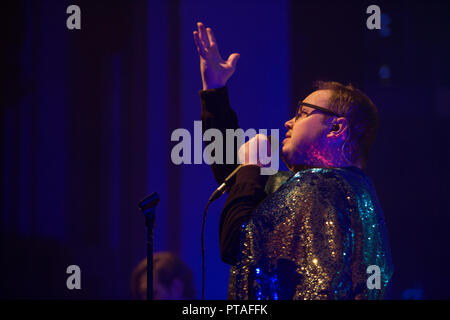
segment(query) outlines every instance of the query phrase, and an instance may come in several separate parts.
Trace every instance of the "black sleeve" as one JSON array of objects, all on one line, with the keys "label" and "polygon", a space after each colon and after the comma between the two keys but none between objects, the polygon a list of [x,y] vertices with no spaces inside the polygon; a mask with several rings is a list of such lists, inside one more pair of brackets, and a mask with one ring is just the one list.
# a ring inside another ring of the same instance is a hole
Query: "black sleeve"
[{"label": "black sleeve", "polygon": [[[227,87],[222,87],[215,89],[203,90],[199,91],[201,102],[201,111],[202,129],[204,133],[208,129],[214,128],[220,130],[224,138],[227,129],[239,129],[238,120],[236,114],[233,110],[230,105]],[[223,153],[223,160],[224,164],[212,164],[211,166],[214,177],[218,184],[222,184],[226,177],[236,168],[237,164],[226,164],[226,144],[224,139]],[[213,141],[205,142],[205,146],[206,146]]]},{"label": "black sleeve", "polygon": [[[240,241],[241,225],[249,219],[252,213],[259,203],[266,195],[264,191],[268,176],[260,175],[260,169],[258,166],[250,165],[241,168],[236,175],[234,183],[232,187],[229,191],[229,195],[222,211],[219,227],[219,238],[221,257],[224,262],[230,264],[235,264],[239,251]],[[237,117],[230,105],[227,87],[199,91],[202,109],[201,112],[202,128],[204,133],[207,129],[214,128],[220,130],[225,138],[226,129],[239,129]],[[211,164],[214,177],[218,184],[222,184],[226,177],[236,168],[237,164]],[[223,158],[226,163],[226,144],[224,140]],[[207,145],[212,142],[204,142]]]},{"label": "black sleeve", "polygon": [[219,239],[221,255],[221,259],[226,263],[233,265],[235,264],[240,247],[240,243],[241,225],[249,220],[252,213],[258,205],[266,196],[264,189],[269,176],[260,174],[260,167],[253,165],[248,165],[243,167],[237,172],[235,182],[231,188],[227,199],[221,214],[219,228]]}]

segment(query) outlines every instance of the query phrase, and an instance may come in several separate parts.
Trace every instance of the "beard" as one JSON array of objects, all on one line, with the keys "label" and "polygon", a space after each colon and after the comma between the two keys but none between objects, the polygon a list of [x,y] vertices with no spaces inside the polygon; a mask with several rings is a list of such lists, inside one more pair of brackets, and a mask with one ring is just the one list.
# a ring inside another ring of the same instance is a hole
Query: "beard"
[{"label": "beard", "polygon": [[283,148],[290,146],[285,144],[280,151],[280,157],[290,171],[297,172],[308,168],[323,167],[328,167],[333,166],[333,161],[331,157],[327,154],[327,146],[328,142],[326,141],[325,137],[322,136],[313,143],[300,146],[296,146],[294,150],[287,148],[287,150]]},{"label": "beard", "polygon": [[287,153],[283,152],[281,147],[279,157],[280,155],[280,158],[286,166],[291,172],[295,173],[308,168],[311,167],[305,164],[297,164],[291,163],[291,161],[288,156]]}]

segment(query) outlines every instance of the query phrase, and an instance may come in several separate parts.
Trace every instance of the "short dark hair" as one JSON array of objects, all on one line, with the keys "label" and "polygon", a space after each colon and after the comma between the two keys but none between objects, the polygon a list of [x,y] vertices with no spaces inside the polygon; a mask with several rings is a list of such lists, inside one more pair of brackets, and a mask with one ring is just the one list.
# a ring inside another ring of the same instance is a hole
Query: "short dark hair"
[{"label": "short dark hair", "polygon": [[344,148],[344,153],[350,155],[349,161],[353,163],[360,162],[364,168],[367,163],[371,146],[375,140],[379,124],[379,119],[377,107],[368,96],[351,84],[346,85],[333,81],[316,81],[313,87],[317,90],[332,90],[328,108],[332,111],[346,118],[348,122],[349,129],[350,134]]}]

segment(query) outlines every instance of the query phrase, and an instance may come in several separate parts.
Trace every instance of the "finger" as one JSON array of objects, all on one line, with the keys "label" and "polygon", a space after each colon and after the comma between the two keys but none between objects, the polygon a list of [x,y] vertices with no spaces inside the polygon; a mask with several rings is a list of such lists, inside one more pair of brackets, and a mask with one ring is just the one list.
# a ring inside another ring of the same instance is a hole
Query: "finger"
[{"label": "finger", "polygon": [[204,47],[199,38],[199,35],[197,31],[195,31],[193,32],[194,38],[194,40],[196,44],[198,52],[202,57],[205,57],[205,52]]},{"label": "finger", "polygon": [[234,53],[230,55],[227,62],[229,62],[233,68],[235,68],[238,60],[239,60],[240,56],[240,54],[236,53]]},{"label": "finger", "polygon": [[199,31],[200,38],[203,42],[206,49],[210,47],[210,45],[206,30],[203,24],[204,23],[198,22],[197,24]]},{"label": "finger", "polygon": [[[197,23],[198,29],[198,33],[197,31],[198,37],[198,43],[202,46],[200,46],[202,51],[205,52],[207,48],[209,48],[208,44],[203,40],[202,35],[203,34],[205,33],[203,24],[200,22]],[[203,37],[205,37],[204,35]]]},{"label": "finger", "polygon": [[217,46],[217,43],[215,37],[211,28],[206,28],[207,33],[209,41],[210,41],[210,45],[212,46],[213,45]]}]

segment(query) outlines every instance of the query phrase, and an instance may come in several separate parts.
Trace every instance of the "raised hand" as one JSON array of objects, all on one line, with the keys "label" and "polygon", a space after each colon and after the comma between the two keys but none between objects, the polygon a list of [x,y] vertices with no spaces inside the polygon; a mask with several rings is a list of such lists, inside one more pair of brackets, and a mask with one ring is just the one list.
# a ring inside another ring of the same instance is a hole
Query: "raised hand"
[{"label": "raised hand", "polygon": [[237,62],[240,56],[238,53],[231,54],[226,61],[222,59],[218,48],[217,43],[211,28],[207,28],[200,22],[197,23],[198,31],[193,31],[194,38],[200,58],[200,67],[203,86],[203,90],[222,87],[225,86],[227,81],[231,77],[235,70]]}]

